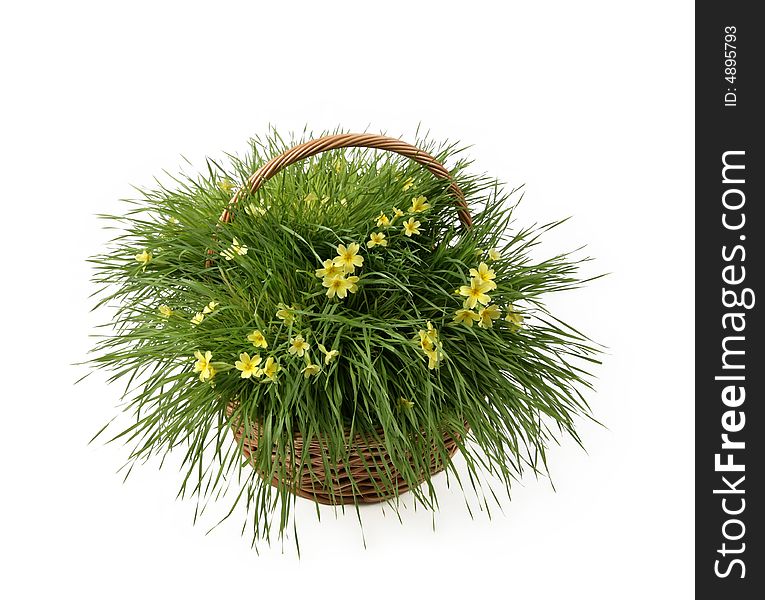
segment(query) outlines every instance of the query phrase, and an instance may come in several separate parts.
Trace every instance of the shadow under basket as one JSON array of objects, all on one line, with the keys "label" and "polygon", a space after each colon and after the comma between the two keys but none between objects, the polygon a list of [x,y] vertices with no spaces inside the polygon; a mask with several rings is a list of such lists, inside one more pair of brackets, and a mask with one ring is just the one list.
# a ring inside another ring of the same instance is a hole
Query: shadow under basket
[{"label": "shadow under basket", "polygon": [[[321,440],[315,437],[308,443],[306,458],[300,466],[289,463],[285,466],[286,480],[282,482],[292,487],[293,494],[327,505],[368,504],[383,502],[407,492],[410,488],[394,465],[381,440],[368,439],[358,433],[348,447],[348,461],[329,465],[332,477],[326,478],[327,451]],[[434,444],[430,453],[429,476],[433,476],[446,468],[447,464],[458,450],[458,444],[451,433],[443,433],[443,441],[448,460],[444,460]],[[237,443],[241,443],[243,453],[255,468],[253,456],[259,450],[258,427],[253,428],[250,435],[245,435],[244,425],[232,424],[232,430]],[[302,457],[305,449],[305,441],[297,432],[293,437],[293,456]],[[277,486],[280,481],[278,473],[271,481],[271,485]],[[230,405],[227,412],[231,415],[235,406]],[[419,482],[424,482],[428,477],[424,473]],[[383,437],[382,431],[378,430],[379,438]],[[266,479],[266,475],[259,471],[260,476]]]}]

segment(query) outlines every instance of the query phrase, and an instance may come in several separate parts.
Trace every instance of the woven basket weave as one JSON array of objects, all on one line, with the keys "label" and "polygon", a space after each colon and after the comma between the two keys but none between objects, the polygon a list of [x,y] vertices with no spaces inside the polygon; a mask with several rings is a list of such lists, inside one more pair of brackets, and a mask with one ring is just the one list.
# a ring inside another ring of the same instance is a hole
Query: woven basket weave
[{"label": "woven basket weave", "polygon": [[[349,461],[330,465],[329,479],[325,463],[327,449],[321,439],[312,438],[307,447],[307,459],[296,465],[285,464],[286,479],[280,483],[290,486],[296,495],[310,499],[322,504],[337,505],[361,503],[378,503],[397,496],[407,491],[409,487],[399,473],[384,446],[373,438],[382,439],[382,430],[377,430],[376,436],[366,437],[357,434],[348,445]],[[398,139],[372,134],[340,134],[326,136],[297,145],[264,164],[249,178],[246,186],[235,193],[220,219],[223,224],[231,221],[232,209],[246,188],[252,195],[270,178],[287,166],[325,151],[342,148],[357,147],[385,150],[400,154],[422,165],[437,177],[449,181],[449,189],[455,200],[460,220],[463,226],[470,227],[472,222],[463,193],[444,166],[429,154]],[[244,455],[254,464],[253,456],[259,451],[259,432],[257,427],[251,429],[249,435],[245,435],[245,427],[234,424],[232,428],[237,442],[241,444]],[[430,453],[430,474],[422,473],[421,481],[445,469],[446,464],[434,443]],[[443,444],[449,459],[456,453],[459,444],[449,432],[443,432]],[[294,434],[292,442],[292,456],[303,457],[305,442],[299,434]],[[235,409],[235,404],[230,404],[227,411],[230,416]],[[280,481],[276,475],[271,483],[276,486]],[[377,473],[388,473],[384,480]],[[346,430],[346,439],[350,439],[350,432]],[[207,265],[212,265],[212,258],[208,258]]]},{"label": "woven basket weave", "polygon": [[[407,492],[410,487],[400,475],[389,454],[381,443],[383,432],[378,429],[370,439],[358,434],[347,446],[349,460],[329,465],[330,476],[327,480],[327,466],[325,461],[329,451],[320,439],[313,438],[308,444],[305,460],[296,465],[289,461],[284,467],[285,477],[281,482],[290,487],[296,495],[327,505],[366,504],[379,503]],[[254,465],[260,442],[259,428],[255,426],[247,435],[243,425],[233,424],[232,429],[237,443],[241,443],[244,456]],[[429,472],[421,475],[420,482],[446,468],[442,452],[433,443],[430,454]],[[305,442],[300,434],[295,433],[292,440],[291,453],[299,462],[304,454]],[[450,460],[458,450],[458,443],[450,433],[443,433],[443,446],[446,454]],[[278,473],[270,481],[276,487],[280,481]],[[227,408],[230,416],[236,408],[233,403]],[[272,449],[273,462],[278,461],[276,450]],[[388,473],[384,482],[378,473]],[[265,480],[269,476],[258,471]],[[350,436],[346,429],[346,438]]]}]

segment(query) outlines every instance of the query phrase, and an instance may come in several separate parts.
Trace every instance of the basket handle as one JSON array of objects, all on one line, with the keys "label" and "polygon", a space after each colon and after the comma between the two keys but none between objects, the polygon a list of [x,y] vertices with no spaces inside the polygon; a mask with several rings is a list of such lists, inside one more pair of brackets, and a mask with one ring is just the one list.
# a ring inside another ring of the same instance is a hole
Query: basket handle
[{"label": "basket handle", "polygon": [[[465,195],[444,166],[428,153],[398,139],[374,134],[353,134],[349,133],[324,136],[298,145],[273,158],[263,165],[248,178],[247,185],[249,192],[253,194],[268,180],[284,168],[302,160],[323,152],[339,148],[358,147],[377,149],[393,152],[409,158],[423,166],[437,177],[449,181],[449,190],[454,197],[457,205],[459,218],[464,227],[472,226],[472,219],[465,201]],[[228,206],[223,212],[220,219],[224,224],[232,219],[231,208],[237,203],[244,187],[239,189],[231,199]]]}]

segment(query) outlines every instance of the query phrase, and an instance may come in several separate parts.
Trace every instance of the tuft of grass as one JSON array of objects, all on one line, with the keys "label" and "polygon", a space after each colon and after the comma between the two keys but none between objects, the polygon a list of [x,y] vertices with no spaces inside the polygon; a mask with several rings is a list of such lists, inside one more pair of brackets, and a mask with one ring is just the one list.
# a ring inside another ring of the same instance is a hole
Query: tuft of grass
[{"label": "tuft of grass", "polygon": [[[382,433],[381,440],[416,500],[432,510],[438,505],[433,485],[417,485],[429,468],[431,447],[445,454],[443,432],[470,432],[459,444],[474,491],[481,493],[482,472],[497,476],[507,489],[524,470],[545,472],[546,449],[561,433],[578,440],[576,419],[592,416],[583,394],[592,386],[591,366],[598,364],[598,347],[581,333],[549,313],[543,302],[548,293],[574,289],[587,282],[577,275],[582,259],[568,253],[534,261],[529,252],[556,223],[517,228],[511,219],[520,191],[505,191],[495,179],[468,173],[470,164],[460,145],[419,140],[418,145],[444,162],[465,194],[475,224],[462,228],[446,183],[399,156],[363,149],[327,152],[283,170],[254,194],[244,192],[229,224],[217,221],[233,194],[260,165],[294,144],[275,133],[253,140],[247,157],[228,156],[225,165],[209,159],[205,174],[174,176],[172,185],[141,191],[121,215],[101,215],[118,232],[104,252],[91,258],[98,307],[109,307],[114,315],[97,339],[89,363],[125,383],[122,408],[133,416],[131,424],[110,437],[130,446],[128,465],[176,450],[183,452],[183,476],[179,495],[197,497],[200,509],[232,486],[237,490],[224,518],[244,503],[254,543],[285,534],[294,500],[288,483],[273,487],[255,473],[283,475],[294,435],[325,440],[328,465],[346,459],[348,435]],[[470,282],[469,270],[483,262],[494,270],[496,289],[487,292],[502,314],[488,329],[452,321],[464,298],[454,291]],[[361,243],[358,290],[342,300],[330,298],[314,271],[336,255],[337,245]],[[275,358],[280,367],[275,383],[263,376],[244,379],[235,364],[242,352]],[[254,454],[255,470],[245,461],[231,433],[232,425],[243,425],[247,434],[260,426],[262,452]],[[406,212],[415,196],[426,196],[430,209],[397,219],[388,228],[375,225],[380,212],[392,218],[394,206]],[[430,324],[438,333],[437,368],[431,369],[418,336]],[[202,382],[194,369],[196,352],[211,351],[215,377]],[[289,355],[290,341],[299,333],[309,345],[306,358]],[[405,236],[401,224],[412,215],[420,222],[420,235]],[[264,334],[269,347],[256,349],[246,336],[256,329]],[[367,248],[371,232],[385,232],[388,246]],[[191,319],[212,301],[216,307],[195,326]],[[307,359],[322,368],[317,376],[304,377]],[[340,354],[326,365],[319,344]],[[292,307],[292,323],[275,316],[283,306]],[[510,313],[524,316],[523,324],[504,319]],[[135,256],[145,251],[152,256],[145,266]],[[228,416],[225,408],[234,400],[237,408]],[[452,464],[446,469],[464,486]],[[496,260],[488,259],[490,248],[500,252]],[[163,315],[159,306],[170,307],[172,315]]]}]

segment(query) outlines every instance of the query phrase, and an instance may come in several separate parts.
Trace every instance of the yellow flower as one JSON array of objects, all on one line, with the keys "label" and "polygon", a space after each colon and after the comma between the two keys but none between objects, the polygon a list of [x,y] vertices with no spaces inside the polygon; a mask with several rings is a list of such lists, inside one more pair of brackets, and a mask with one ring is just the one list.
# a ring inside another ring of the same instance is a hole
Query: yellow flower
[{"label": "yellow flower", "polygon": [[488,251],[489,260],[496,261],[501,259],[501,255],[499,251],[495,248],[493,248]]},{"label": "yellow flower", "polygon": [[135,255],[135,260],[139,262],[143,267],[145,269],[147,265],[151,262],[152,258],[152,254],[145,249],[140,253]]},{"label": "yellow flower", "polygon": [[293,324],[295,315],[292,311],[295,310],[290,305],[289,307],[282,303],[278,303],[278,309],[276,313],[276,317],[283,320],[285,326],[289,327]]},{"label": "yellow flower", "polygon": [[379,216],[376,219],[376,223],[377,227],[387,227],[390,225],[390,221],[388,217],[381,211]]},{"label": "yellow flower", "polygon": [[304,339],[302,335],[296,335],[290,342],[290,346],[288,350],[289,354],[294,355],[300,357],[304,356],[305,352],[311,347]]},{"label": "yellow flower", "polygon": [[259,330],[255,330],[247,336],[248,341],[250,341],[255,347],[266,348],[268,347],[268,344],[263,333]]},{"label": "yellow flower", "polygon": [[304,198],[304,202],[308,203],[312,203],[318,200],[318,195],[313,192],[308,193]]},{"label": "yellow flower", "polygon": [[160,305],[158,310],[163,317],[167,318],[173,315],[174,313],[173,309],[171,308],[167,305],[163,304],[164,305]]},{"label": "yellow flower", "polygon": [[413,177],[409,177],[404,183],[402,187],[403,191],[407,191],[408,190],[414,185],[414,181]]},{"label": "yellow flower", "polygon": [[356,267],[361,268],[365,259],[358,254],[360,247],[358,243],[351,243],[347,248],[344,244],[337,245],[337,252],[338,256],[333,261],[335,266],[343,268],[346,273],[353,273]]},{"label": "yellow flower", "polygon": [[225,192],[229,192],[234,187],[234,183],[230,180],[226,178],[224,179],[218,183],[218,187],[223,191]]},{"label": "yellow flower", "polygon": [[342,276],[337,276],[331,279],[325,278],[322,285],[327,288],[328,288],[326,294],[330,299],[336,296],[340,299],[344,299],[347,295],[348,291],[355,292],[357,288],[356,282],[358,281],[358,277],[353,276],[353,277],[346,278]]},{"label": "yellow flower", "polygon": [[478,269],[471,268],[469,272],[471,276],[481,282],[489,284],[488,291],[496,289],[496,283],[493,281],[496,276],[495,272],[491,269],[483,261],[479,265]]},{"label": "yellow flower", "polygon": [[248,251],[248,247],[239,243],[239,241],[234,237],[230,248],[222,252],[221,255],[227,260],[233,260],[234,256],[237,255],[241,256],[246,255]]},{"label": "yellow flower", "polygon": [[407,237],[411,237],[413,234],[418,235],[421,233],[419,229],[421,223],[413,218],[415,217],[410,217],[409,220],[403,223],[404,233]]},{"label": "yellow flower", "polygon": [[312,376],[316,376],[320,373],[321,369],[319,365],[314,364],[310,363],[301,371],[306,379],[310,378]]},{"label": "yellow flower", "polygon": [[251,378],[253,375],[257,377],[261,375],[257,366],[261,363],[261,358],[259,354],[256,354],[251,358],[248,353],[241,353],[239,356],[239,361],[235,361],[235,368],[241,371],[241,378]]},{"label": "yellow flower", "polygon": [[441,351],[437,348],[431,350],[425,350],[425,353],[428,359],[428,368],[432,370],[439,367],[439,363],[442,357]]},{"label": "yellow flower", "polygon": [[368,248],[372,248],[375,246],[380,246],[384,247],[388,245],[385,234],[381,232],[374,232],[370,234],[370,239],[367,243]]},{"label": "yellow flower", "polygon": [[427,323],[427,330],[419,330],[418,334],[421,348],[425,351],[431,351],[438,345],[438,333],[429,320]]},{"label": "yellow flower", "polygon": [[413,213],[417,213],[422,212],[430,208],[430,204],[427,203],[427,198],[421,195],[416,197],[412,199],[412,205],[408,212]]},{"label": "yellow flower", "polygon": [[505,318],[505,320],[511,323],[511,329],[516,332],[523,325],[524,319],[523,315],[517,312],[511,303],[508,308],[508,312]]},{"label": "yellow flower", "polygon": [[393,224],[397,218],[403,217],[405,213],[397,207],[393,207],[393,215],[391,219],[391,224]]},{"label": "yellow flower", "polygon": [[344,270],[340,267],[335,265],[332,259],[328,259],[323,262],[323,268],[317,269],[315,272],[316,277],[320,278],[324,278],[331,279],[335,277],[343,274]]},{"label": "yellow flower", "polygon": [[203,320],[204,318],[204,314],[200,312],[198,312],[192,317],[191,322],[193,326],[199,325]]},{"label": "yellow flower", "polygon": [[484,308],[480,309],[478,314],[480,318],[479,326],[483,328],[491,328],[494,320],[501,318],[501,311],[497,305],[491,305]]},{"label": "yellow flower", "polygon": [[280,366],[274,361],[273,357],[267,357],[264,367],[256,372],[256,376],[264,376],[272,381],[276,381],[275,377],[277,373],[280,369]]},{"label": "yellow flower", "polygon": [[216,372],[211,363],[212,358],[212,354],[210,351],[206,351],[203,355],[198,349],[193,355],[198,359],[194,366],[194,372],[199,372],[199,381],[209,381],[214,377]]},{"label": "yellow flower", "polygon": [[486,305],[490,302],[490,297],[484,292],[489,291],[489,286],[487,282],[482,282],[475,278],[472,278],[469,286],[464,285],[460,287],[460,294],[466,297],[464,304],[465,308],[474,309],[478,303]]},{"label": "yellow flower", "polygon": [[344,161],[340,158],[338,158],[333,162],[333,167],[336,173],[340,173],[345,169],[345,165]]},{"label": "yellow flower", "polygon": [[418,334],[421,348],[428,359],[428,368],[433,369],[438,368],[440,361],[443,357],[442,346],[438,339],[438,331],[433,327],[432,323],[428,321],[426,330],[419,330]]},{"label": "yellow flower", "polygon": [[345,278],[347,279],[346,280],[350,285],[348,289],[349,293],[356,293],[358,290],[358,285],[359,277],[357,276],[349,276]]},{"label": "yellow flower", "polygon": [[202,312],[205,314],[209,314],[213,312],[217,307],[220,303],[216,301],[211,301],[204,307]]},{"label": "yellow flower", "polygon": [[194,351],[194,356],[198,359],[194,366],[194,372],[200,372],[207,368],[212,358],[212,354],[211,351],[207,351],[203,354],[198,350]]},{"label": "yellow flower", "polygon": [[339,354],[339,351],[334,349],[328,351],[323,344],[317,344],[318,348],[324,355],[324,359],[325,365],[329,365]]},{"label": "yellow flower", "polygon": [[455,315],[453,321],[456,323],[464,323],[468,327],[472,327],[473,323],[480,320],[482,318],[478,314],[473,311],[469,309],[460,309],[455,312]]},{"label": "yellow flower", "polygon": [[398,400],[398,404],[399,408],[405,410],[409,410],[414,406],[414,402],[411,401],[401,396]]},{"label": "yellow flower", "polygon": [[270,207],[265,207],[259,206],[251,202],[245,208],[245,212],[251,216],[256,217],[265,215]]}]

